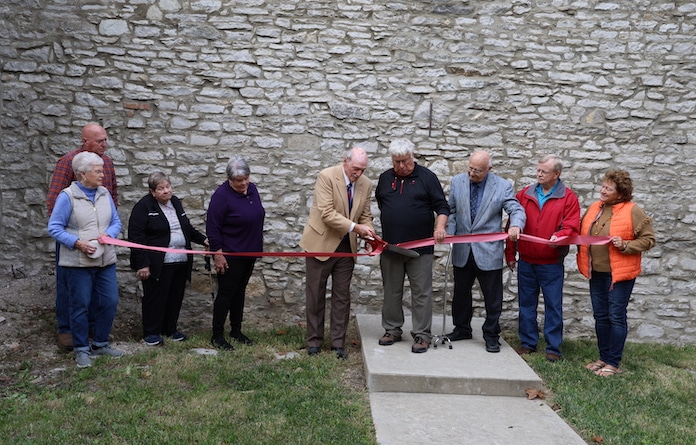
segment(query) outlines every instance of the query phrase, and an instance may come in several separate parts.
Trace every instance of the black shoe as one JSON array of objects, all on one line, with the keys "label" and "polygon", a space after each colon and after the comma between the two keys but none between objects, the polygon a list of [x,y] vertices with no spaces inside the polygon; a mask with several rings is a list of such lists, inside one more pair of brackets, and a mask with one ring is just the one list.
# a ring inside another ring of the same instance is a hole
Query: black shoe
[{"label": "black shoe", "polygon": [[495,353],[500,352],[500,344],[497,338],[486,337],[485,339],[486,345],[486,351],[490,353]]},{"label": "black shoe", "polygon": [[163,339],[160,336],[156,335],[148,335],[143,338],[143,340],[146,345],[153,346],[162,346],[164,343]]},{"label": "black shoe", "polygon": [[240,332],[235,334],[232,333],[230,334],[231,338],[242,344],[249,346],[253,346],[253,341],[244,335],[244,334]]},{"label": "black shoe", "polygon": [[313,356],[318,355],[320,352],[320,347],[315,346],[311,346],[307,348],[308,355]]},{"label": "black shoe", "polygon": [[213,337],[211,340],[211,345],[216,348],[219,349],[227,351],[233,351],[234,347],[223,338],[217,338]]},{"label": "black shoe", "polygon": [[472,333],[461,330],[456,329],[451,332],[452,333],[446,334],[446,337],[448,337],[450,341],[454,341],[472,339]]},{"label": "black shoe", "polygon": [[347,350],[346,352],[344,348],[331,348],[331,350],[336,352],[337,358],[342,359],[344,360],[348,358],[348,355]]}]

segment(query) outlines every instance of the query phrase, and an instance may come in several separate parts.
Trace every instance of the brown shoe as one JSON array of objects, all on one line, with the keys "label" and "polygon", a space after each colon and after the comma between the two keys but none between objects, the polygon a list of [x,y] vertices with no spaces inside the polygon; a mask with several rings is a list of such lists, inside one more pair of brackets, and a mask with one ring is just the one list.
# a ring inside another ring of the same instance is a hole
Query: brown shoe
[{"label": "brown shoe", "polygon": [[400,342],[402,339],[402,337],[386,332],[379,340],[379,345],[386,346],[392,345],[396,342]]},{"label": "brown shoe", "polygon": [[73,349],[72,336],[70,332],[64,333],[57,333],[57,343],[58,347],[64,350],[68,351],[72,351]]},{"label": "brown shoe", "polygon": [[552,353],[548,352],[550,353],[546,353],[546,360],[553,363],[558,362],[556,361],[560,360],[560,356],[558,354]]},{"label": "brown shoe", "polygon": [[430,342],[422,338],[418,337],[415,341],[412,347],[412,352],[415,353],[423,353],[427,351],[430,345]]},{"label": "brown shoe", "polygon": [[521,356],[535,353],[536,351],[526,347],[522,346],[515,350],[517,354]]}]

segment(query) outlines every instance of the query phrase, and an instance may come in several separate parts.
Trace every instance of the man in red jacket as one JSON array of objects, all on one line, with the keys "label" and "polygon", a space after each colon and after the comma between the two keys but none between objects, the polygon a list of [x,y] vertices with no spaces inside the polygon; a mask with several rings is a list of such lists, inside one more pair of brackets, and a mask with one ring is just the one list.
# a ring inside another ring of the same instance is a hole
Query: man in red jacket
[{"label": "man in red jacket", "polygon": [[[537,309],[540,289],[544,298],[544,323],[543,330],[546,343],[546,359],[552,362],[558,361],[561,355],[560,348],[563,336],[563,321],[562,308],[564,273],[564,259],[568,252],[568,246],[556,247],[521,240],[515,243],[508,240],[506,248],[506,262],[512,271],[516,267],[515,255],[519,251],[518,277],[519,324],[518,329],[521,345],[516,351],[521,355],[535,353],[539,337],[537,317]],[[536,175],[537,183],[526,187],[517,193],[516,197],[525,210],[527,221],[524,231],[526,234],[554,241],[558,238],[579,235],[580,207],[576,194],[564,185],[560,177],[563,168],[562,161],[557,156],[547,155],[539,161]]]}]

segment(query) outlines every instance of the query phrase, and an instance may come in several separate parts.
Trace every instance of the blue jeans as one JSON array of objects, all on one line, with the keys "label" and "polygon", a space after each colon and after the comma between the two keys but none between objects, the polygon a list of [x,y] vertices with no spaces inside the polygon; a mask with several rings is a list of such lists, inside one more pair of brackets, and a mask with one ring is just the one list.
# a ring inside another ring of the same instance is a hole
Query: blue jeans
[{"label": "blue jeans", "polygon": [[[64,267],[59,266],[61,244],[56,241],[55,265],[56,287],[55,310],[58,333],[70,333],[70,307],[69,296],[70,292],[69,283],[69,277]],[[90,330],[93,330],[94,320],[90,314]],[[90,313],[91,315],[95,311],[91,310]]]},{"label": "blue jeans", "polygon": [[57,331],[60,333],[70,333],[70,317],[69,294],[69,288],[67,274],[64,267],[58,265],[61,246],[59,242],[56,242],[55,259],[56,294],[55,303],[55,309],[57,325]]},{"label": "blue jeans", "polygon": [[590,293],[595,321],[595,325],[600,359],[607,364],[619,368],[628,332],[627,315],[627,307],[635,283],[635,279],[612,283],[611,273],[605,273],[592,271],[590,282]]},{"label": "blue jeans", "polygon": [[539,338],[537,316],[537,309],[540,289],[544,297],[544,337],[547,344],[546,349],[547,353],[561,354],[560,349],[563,337],[563,317],[562,312],[563,300],[564,263],[550,264],[532,264],[519,259],[518,264],[518,284],[519,318],[518,331],[522,346],[535,351]]},{"label": "blue jeans", "polygon": [[116,276],[116,264],[103,267],[64,267],[63,269],[66,274],[70,293],[70,322],[74,351],[89,351],[89,319],[94,318],[93,345],[99,347],[107,345],[118,303],[118,286]]}]

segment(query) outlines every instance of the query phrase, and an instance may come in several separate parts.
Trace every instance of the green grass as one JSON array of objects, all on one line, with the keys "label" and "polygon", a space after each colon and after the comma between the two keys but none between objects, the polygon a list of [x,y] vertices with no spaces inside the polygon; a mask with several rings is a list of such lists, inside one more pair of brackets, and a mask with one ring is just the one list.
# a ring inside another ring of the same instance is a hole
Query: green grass
[{"label": "green grass", "polygon": [[563,360],[553,364],[547,362],[542,354],[526,355],[529,364],[541,377],[551,393],[549,402],[563,419],[577,430],[588,443],[600,443],[604,445],[655,445],[696,444],[696,345],[680,347],[667,345],[627,343],[619,376],[599,377],[584,368],[586,364],[595,361],[598,357],[596,342],[587,340],[564,341],[563,348]]},{"label": "green grass", "polygon": [[[315,444],[376,444],[367,391],[360,377],[363,371],[358,352],[354,347],[347,361],[338,360],[328,350],[316,357],[309,357],[304,350],[304,329],[292,327],[283,332],[248,332],[257,343],[254,347],[238,346],[234,352],[205,357],[190,352],[191,347],[208,347],[208,336],[196,336],[184,343],[169,342],[165,348],[152,348],[114,360],[106,358],[96,359],[94,367],[80,370],[66,355],[66,369],[36,383],[32,362],[22,363],[10,380],[0,381],[0,442],[16,444]],[[525,357],[547,386],[547,401],[587,442],[608,445],[667,445],[696,443],[696,345],[681,347],[651,344],[627,344],[620,376],[600,378],[583,368],[597,357],[596,342],[586,340],[564,341],[562,360],[555,364],[547,363],[542,353]],[[277,360],[273,354],[296,350],[300,356],[287,360]],[[515,333],[507,333],[509,343],[515,346]]]},{"label": "green grass", "polygon": [[[10,387],[2,388],[0,412],[0,435],[2,443],[25,444],[293,444],[323,443],[340,444],[375,444],[375,437],[366,390],[346,383],[344,375],[347,369],[361,364],[336,359],[335,355],[327,352],[313,358],[300,350],[304,343],[304,330],[291,328],[285,333],[252,333],[258,345],[252,348],[240,346],[232,353],[221,353],[217,356],[201,356],[188,351],[193,347],[207,347],[207,338],[193,338],[184,344],[168,343],[165,348],[154,348],[116,360],[105,358],[96,359],[94,367],[80,370],[70,364],[54,388],[33,384],[18,376]],[[287,360],[276,360],[273,352],[300,351],[299,357]]]}]

